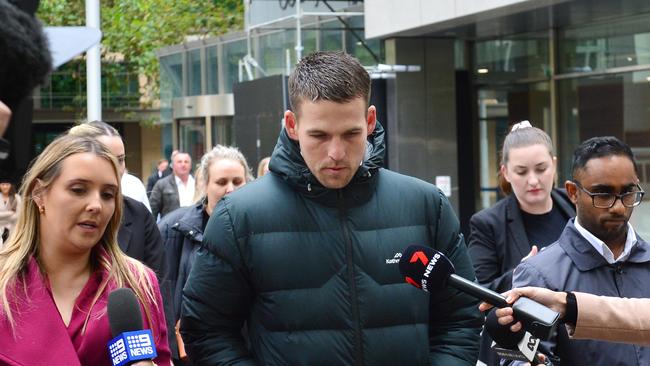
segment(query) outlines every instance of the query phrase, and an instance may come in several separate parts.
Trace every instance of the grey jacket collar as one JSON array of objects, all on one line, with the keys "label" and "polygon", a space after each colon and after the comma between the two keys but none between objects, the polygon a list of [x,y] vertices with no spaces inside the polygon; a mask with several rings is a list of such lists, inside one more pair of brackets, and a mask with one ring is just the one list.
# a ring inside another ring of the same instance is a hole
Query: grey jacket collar
[{"label": "grey jacket collar", "polygon": [[[564,250],[579,270],[583,271],[587,271],[604,266],[610,266],[607,262],[597,251],[576,229],[574,223],[574,219],[570,219],[558,241],[558,243]],[[650,262],[650,245],[642,239],[637,236],[638,242],[632,249],[629,258],[624,262],[639,263]]]}]

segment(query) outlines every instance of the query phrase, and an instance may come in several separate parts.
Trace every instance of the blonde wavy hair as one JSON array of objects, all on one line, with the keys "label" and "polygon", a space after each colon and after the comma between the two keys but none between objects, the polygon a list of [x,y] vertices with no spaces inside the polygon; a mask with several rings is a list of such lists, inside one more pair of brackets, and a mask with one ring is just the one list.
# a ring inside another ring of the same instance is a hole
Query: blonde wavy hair
[{"label": "blonde wavy hair", "polygon": [[[39,261],[40,220],[39,209],[34,198],[45,193],[56,179],[60,176],[63,161],[74,154],[91,153],[109,162],[112,166],[114,174],[119,184],[117,160],[106,147],[95,139],[81,136],[64,135],[54,139],[33,162],[25,176],[21,188],[21,208],[14,231],[0,252],[0,302],[2,311],[15,332],[15,323],[11,308],[12,300],[16,298],[17,292],[21,287],[27,294],[27,285],[25,281],[25,269],[31,257],[36,259],[42,272],[45,272]],[[117,241],[117,232],[122,218],[122,195],[119,191],[115,198],[115,210],[98,244],[104,248],[109,256],[100,256],[96,250],[92,250],[91,259],[94,268],[102,268],[109,274],[95,294],[91,305],[91,309],[96,303],[109,284],[113,283],[118,287],[130,287],[144,306],[146,318],[152,325],[151,306],[158,308],[153,288],[149,281],[146,267],[139,262],[126,256],[119,247]],[[82,333],[85,333],[91,311],[86,316]]]}]

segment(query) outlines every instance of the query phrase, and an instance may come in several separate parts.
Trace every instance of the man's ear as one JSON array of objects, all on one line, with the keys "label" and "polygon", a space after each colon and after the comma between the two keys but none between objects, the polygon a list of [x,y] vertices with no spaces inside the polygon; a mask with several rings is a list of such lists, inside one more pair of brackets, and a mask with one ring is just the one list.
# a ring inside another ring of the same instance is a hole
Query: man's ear
[{"label": "man's ear", "polygon": [[569,180],[568,179],[565,183],[565,188],[567,192],[567,194],[569,198],[574,205],[577,205],[578,197],[578,191],[577,193],[578,188],[576,184],[573,182]]},{"label": "man's ear", "polygon": [[292,111],[288,110],[284,112],[285,126],[285,127],[290,138],[297,141],[298,140],[297,123],[296,117],[294,113]]},{"label": "man's ear", "polygon": [[367,136],[371,135],[374,131],[376,126],[376,108],[373,104],[368,108],[367,115]]}]

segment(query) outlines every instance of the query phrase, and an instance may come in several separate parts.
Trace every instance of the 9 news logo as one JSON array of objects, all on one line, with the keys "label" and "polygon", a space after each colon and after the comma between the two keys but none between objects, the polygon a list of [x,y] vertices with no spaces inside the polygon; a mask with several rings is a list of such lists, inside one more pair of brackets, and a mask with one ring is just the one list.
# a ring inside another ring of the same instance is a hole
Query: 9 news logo
[{"label": "9 news logo", "polygon": [[153,335],[151,330],[138,330],[140,331],[126,332],[122,333],[109,342],[108,346],[113,366],[121,366],[129,364],[135,361],[144,360],[149,360],[154,359],[157,355],[153,341]]}]

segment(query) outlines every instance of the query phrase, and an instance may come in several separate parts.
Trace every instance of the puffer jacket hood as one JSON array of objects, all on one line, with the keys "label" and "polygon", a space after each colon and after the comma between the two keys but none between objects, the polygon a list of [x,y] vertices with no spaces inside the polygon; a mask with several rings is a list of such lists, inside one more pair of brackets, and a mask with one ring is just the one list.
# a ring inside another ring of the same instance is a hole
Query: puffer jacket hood
[{"label": "puffer jacket hood", "polygon": [[377,170],[383,167],[385,152],[385,131],[378,120],[375,129],[372,134],[368,136],[365,155],[363,162],[348,185],[340,190],[325,188],[310,171],[300,152],[300,147],[297,141],[290,138],[284,127],[281,132],[269,164],[269,170],[280,177],[300,193],[321,203],[328,206],[333,206],[336,202],[337,191],[341,191],[346,202],[354,206],[365,203],[371,196]]}]

